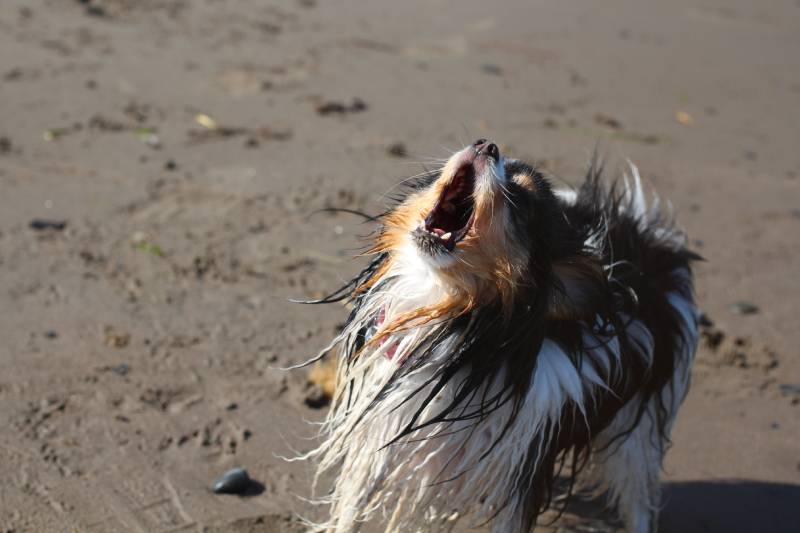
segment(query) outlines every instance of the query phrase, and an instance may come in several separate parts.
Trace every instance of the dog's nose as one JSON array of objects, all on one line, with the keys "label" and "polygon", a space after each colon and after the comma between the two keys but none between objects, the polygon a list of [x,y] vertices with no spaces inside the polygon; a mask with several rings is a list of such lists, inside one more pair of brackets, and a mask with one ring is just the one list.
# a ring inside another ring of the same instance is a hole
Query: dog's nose
[{"label": "dog's nose", "polygon": [[476,150],[479,154],[482,153],[498,161],[500,155],[499,150],[496,144],[492,143],[486,139],[478,139],[473,145]]}]

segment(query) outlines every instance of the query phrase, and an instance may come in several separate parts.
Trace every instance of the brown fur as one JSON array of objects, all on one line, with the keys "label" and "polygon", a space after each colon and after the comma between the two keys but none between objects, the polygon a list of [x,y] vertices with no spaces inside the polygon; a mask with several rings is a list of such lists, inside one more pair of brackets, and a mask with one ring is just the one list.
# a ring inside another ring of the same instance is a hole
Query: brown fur
[{"label": "brown fur", "polygon": [[[506,308],[513,299],[527,263],[528,253],[522,246],[513,242],[506,233],[507,225],[502,218],[507,216],[508,206],[502,200],[502,193],[487,186],[476,186],[475,197],[475,219],[467,235],[458,245],[458,260],[450,266],[441,268],[439,273],[456,292],[451,305],[466,310],[488,302],[499,295]],[[411,196],[383,218],[384,229],[369,253],[391,252],[400,248],[411,233],[433,208],[447,185],[452,181],[455,169],[450,161],[445,167],[439,179],[429,188]],[[414,314],[419,315],[433,310],[426,309]],[[451,308],[448,303],[443,302],[442,307]]]}]

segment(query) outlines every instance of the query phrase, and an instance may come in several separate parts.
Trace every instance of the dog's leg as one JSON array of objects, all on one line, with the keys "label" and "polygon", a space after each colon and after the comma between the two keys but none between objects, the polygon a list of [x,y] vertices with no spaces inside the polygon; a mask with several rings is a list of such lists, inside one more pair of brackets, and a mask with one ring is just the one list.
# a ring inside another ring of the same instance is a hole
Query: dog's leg
[{"label": "dog's leg", "polygon": [[608,456],[602,466],[604,483],[609,489],[609,493],[626,525],[626,530],[630,533],[653,533],[651,526],[657,522],[657,513],[660,502],[659,475],[661,460],[661,453],[650,441],[650,435],[640,426]]},{"label": "dog's leg", "polygon": [[613,436],[618,435],[624,423],[631,423],[636,403],[635,399],[618,416],[612,426],[599,436],[598,442],[600,451],[595,459],[598,470],[600,487],[607,489],[610,502],[615,505],[629,533],[655,533],[660,503],[660,485],[659,478],[663,455],[666,449],[665,439],[653,427],[652,417],[655,406],[651,403],[638,424],[628,436],[612,440]]},{"label": "dog's leg", "polygon": [[[641,404],[641,397],[635,397],[617,414],[612,424],[597,437],[595,449],[599,451],[594,459],[600,479],[593,479],[600,487],[608,490],[609,498],[616,506],[630,533],[654,533],[657,528],[661,497],[659,476],[663,459],[669,445],[669,437],[679,408],[688,389],[690,381],[690,369],[696,343],[697,333],[693,324],[687,317],[685,351],[678,359],[672,382],[667,384],[660,393],[649,400],[637,424],[627,436],[616,437],[628,431],[635,420]],[[690,316],[691,308],[683,316]],[[662,418],[659,425],[659,412]]]}]

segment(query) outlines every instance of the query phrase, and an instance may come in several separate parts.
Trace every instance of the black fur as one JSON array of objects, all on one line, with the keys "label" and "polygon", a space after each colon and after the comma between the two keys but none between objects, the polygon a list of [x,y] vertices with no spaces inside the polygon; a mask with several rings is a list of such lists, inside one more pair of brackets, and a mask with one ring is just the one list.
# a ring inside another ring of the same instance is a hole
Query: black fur
[{"label": "black fur", "polygon": [[[691,297],[691,281],[671,275],[678,268],[689,270],[699,256],[667,239],[631,216],[630,210],[620,209],[625,199],[618,185],[606,188],[601,183],[601,167],[593,163],[573,205],[558,199],[540,172],[530,165],[516,161],[506,164],[506,176],[523,173],[533,178],[534,192],[507,180],[508,201],[513,204],[513,228],[526,240],[532,253],[525,284],[508,311],[498,301],[467,314],[442,321],[423,344],[399,363],[390,382],[374,400],[373,407],[387,395],[397,383],[427,359],[439,341],[454,334],[463,334],[464,340],[451,357],[415,394],[425,394],[424,407],[448,384],[456,385],[455,399],[434,417],[422,420],[422,406],[399,433],[391,437],[387,445],[415,437],[416,431],[429,425],[467,420],[480,422],[504,405],[510,405],[512,413],[505,430],[513,424],[536,369],[537,356],[546,337],[558,342],[571,357],[574,365],[579,368],[587,356],[580,328],[589,326],[600,339],[616,334],[621,346],[620,368],[612,369],[610,376],[622,376],[610,382],[610,391],[597,393],[588,404],[585,420],[574,405],[565,406],[559,429],[547,455],[537,463],[522,464],[522,482],[507,499],[520,498],[527,503],[523,531],[533,528],[539,515],[550,505],[556,476],[561,473],[568,478],[568,493],[591,451],[592,439],[607,426],[623,405],[636,396],[640,402],[639,413],[619,438],[633,430],[644,415],[647,402],[655,397],[659,406],[656,423],[658,442],[663,442],[668,406],[664,405],[663,392],[670,385],[682,344],[691,341],[681,336],[680,317],[667,300],[668,291]],[[580,303],[590,320],[554,318],[550,312],[554,295],[565,291],[553,266],[597,261],[599,270],[607,275],[586,281],[587,301]],[[312,303],[329,303],[352,297],[356,307],[350,318],[354,318],[363,297],[355,290],[375,273],[388,256],[384,252],[354,279],[332,295]],[[626,323],[633,318],[643,321],[654,337],[653,365],[646,367],[641,355],[642,347],[626,335]],[[364,326],[352,346],[346,346],[344,356],[349,364],[370,336],[370,326]],[[605,228],[601,257],[584,247],[588,237]],[[485,384],[497,379],[508,368],[501,392],[487,397],[482,391]],[[428,187],[438,174],[429,173],[412,185],[413,189]],[[466,369],[466,378],[456,384],[451,382]],[[671,228],[671,221],[664,220],[654,227]],[[478,408],[466,409],[478,399]]]}]

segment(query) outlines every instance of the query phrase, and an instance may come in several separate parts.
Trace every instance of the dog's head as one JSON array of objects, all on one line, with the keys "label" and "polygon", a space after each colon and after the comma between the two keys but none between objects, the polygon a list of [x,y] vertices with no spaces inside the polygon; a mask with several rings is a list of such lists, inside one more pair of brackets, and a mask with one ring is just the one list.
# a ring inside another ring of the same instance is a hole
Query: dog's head
[{"label": "dog's head", "polygon": [[531,282],[530,269],[534,264],[547,261],[547,240],[550,236],[549,228],[556,200],[547,181],[531,166],[503,156],[495,143],[480,139],[452,156],[439,172],[432,174],[428,182],[384,217],[384,227],[378,239],[376,250],[389,252],[399,260],[419,260],[451,290],[476,303],[490,301],[498,297],[507,302],[520,287]]}]

